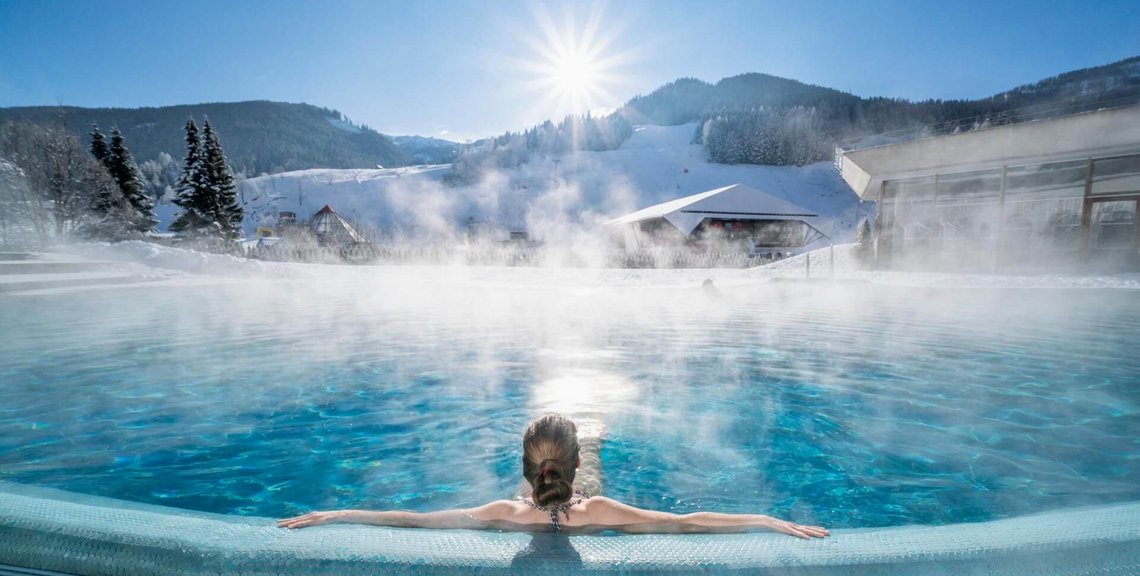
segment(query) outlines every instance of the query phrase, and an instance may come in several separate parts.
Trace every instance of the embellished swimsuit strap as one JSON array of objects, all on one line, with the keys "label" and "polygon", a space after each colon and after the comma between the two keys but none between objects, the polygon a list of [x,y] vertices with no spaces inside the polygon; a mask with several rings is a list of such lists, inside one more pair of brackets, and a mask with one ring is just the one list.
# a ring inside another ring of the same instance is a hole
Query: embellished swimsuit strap
[{"label": "embellished swimsuit strap", "polygon": [[569,519],[569,509],[575,505],[580,504],[588,495],[578,492],[579,498],[556,505],[540,506],[535,503],[532,498],[524,498],[524,500],[531,508],[542,511],[548,511],[550,514],[552,528],[554,532],[559,532],[561,527],[558,517],[559,511],[565,515],[567,520]]}]

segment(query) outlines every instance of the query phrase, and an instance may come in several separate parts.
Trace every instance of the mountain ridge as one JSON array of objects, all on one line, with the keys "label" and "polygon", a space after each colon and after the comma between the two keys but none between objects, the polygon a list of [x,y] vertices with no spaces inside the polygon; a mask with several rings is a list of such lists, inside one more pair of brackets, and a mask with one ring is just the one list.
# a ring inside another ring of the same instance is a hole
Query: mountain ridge
[{"label": "mountain ridge", "polygon": [[1083,112],[1101,108],[1140,103],[1140,55],[1100,66],[1071,71],[976,100],[914,100],[880,97],[864,98],[842,91],[763,73],[746,73],[724,78],[714,84],[690,77],[676,79],[644,95],[636,95],[607,117],[569,116],[558,124],[547,121],[528,129],[478,141],[463,147],[447,181],[455,185],[477,181],[489,170],[526,164],[533,157],[560,156],[568,152],[617,149],[632,134],[631,125],[673,126],[697,123],[692,142],[703,145],[709,161],[722,164],[789,165],[801,166],[833,158],[835,149],[859,146],[871,139],[881,144]]},{"label": "mountain ridge", "polygon": [[180,159],[184,150],[184,124],[191,117],[199,122],[208,118],[218,132],[230,163],[235,170],[252,175],[318,167],[347,168],[371,167],[377,165],[400,166],[412,163],[412,158],[396,145],[391,138],[366,126],[353,123],[337,110],[302,103],[298,104],[263,100],[236,101],[133,108],[88,108],[64,106],[37,106],[0,108],[0,123],[27,121],[44,124],[64,124],[72,131],[86,135],[95,123],[104,129],[119,128],[134,156],[142,160],[157,158],[161,152]]},{"label": "mountain ridge", "polygon": [[[627,124],[677,125],[695,122],[702,123],[694,141],[705,145],[712,160],[720,163],[803,164],[825,159],[836,144],[870,135],[899,134],[900,138],[953,132],[1093,109],[1105,103],[1140,103],[1140,55],[1099,66],[1069,71],[975,100],[909,100],[881,97],[861,97],[843,91],[759,72],[742,73],[711,83],[692,77],[679,78],[644,94],[635,95],[613,113]],[[184,148],[182,127],[187,118],[209,119],[220,135],[233,169],[248,176],[316,168],[366,168],[448,163],[464,157],[462,150],[481,147],[510,148],[510,140],[554,123],[548,121],[529,131],[485,138],[468,145],[415,135],[391,137],[352,121],[334,109],[302,103],[252,100],[128,108],[89,108],[66,106],[31,106],[0,108],[0,125],[8,121],[63,122],[76,133],[87,134],[93,122],[105,129],[120,127],[135,157],[143,161],[165,153],[180,159]],[[535,152],[564,153],[566,146],[546,151],[536,133],[519,146]],[[618,146],[629,134],[620,132],[608,147]]]}]

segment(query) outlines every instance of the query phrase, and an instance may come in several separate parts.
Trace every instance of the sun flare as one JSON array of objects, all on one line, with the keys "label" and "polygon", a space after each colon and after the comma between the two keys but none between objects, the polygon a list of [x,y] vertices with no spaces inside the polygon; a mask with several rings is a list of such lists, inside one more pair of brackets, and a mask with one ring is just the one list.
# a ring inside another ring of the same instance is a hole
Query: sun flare
[{"label": "sun flare", "polygon": [[[534,25],[523,28],[535,31],[535,35],[525,34],[520,37],[532,56],[521,58],[520,64],[530,77],[525,86],[526,92],[537,93],[536,107],[539,114],[555,117],[565,114],[582,114],[594,109],[613,107],[615,98],[611,92],[622,81],[618,69],[632,59],[631,51],[615,52],[614,43],[620,34],[620,26],[610,18],[605,17],[602,5],[595,5],[583,22],[570,13],[555,18],[543,9],[535,13]],[[606,33],[601,30],[603,22],[608,26]]]},{"label": "sun flare", "polygon": [[584,54],[570,53],[559,57],[552,62],[551,77],[552,82],[567,96],[584,96],[597,91],[598,69],[597,63]]}]

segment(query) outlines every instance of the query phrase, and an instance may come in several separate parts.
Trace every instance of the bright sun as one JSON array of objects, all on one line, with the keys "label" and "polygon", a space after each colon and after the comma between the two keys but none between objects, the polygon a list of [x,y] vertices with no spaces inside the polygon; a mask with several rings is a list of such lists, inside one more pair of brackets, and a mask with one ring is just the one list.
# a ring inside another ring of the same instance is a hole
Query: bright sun
[{"label": "bright sun", "polygon": [[597,91],[597,63],[584,54],[578,53],[571,53],[560,56],[553,61],[551,71],[552,79],[564,94],[579,98],[584,98],[589,94]]},{"label": "bright sun", "polygon": [[613,106],[614,97],[609,91],[620,79],[614,70],[629,61],[630,53],[613,54],[612,42],[617,36],[614,29],[608,34],[599,34],[599,27],[604,20],[612,26],[612,19],[604,18],[602,5],[595,5],[581,26],[573,14],[568,13],[556,19],[543,9],[534,14],[539,35],[520,38],[529,46],[533,57],[519,62],[532,78],[525,86],[528,92],[537,93],[536,107],[540,114],[555,117],[564,114],[582,114],[594,109]]}]

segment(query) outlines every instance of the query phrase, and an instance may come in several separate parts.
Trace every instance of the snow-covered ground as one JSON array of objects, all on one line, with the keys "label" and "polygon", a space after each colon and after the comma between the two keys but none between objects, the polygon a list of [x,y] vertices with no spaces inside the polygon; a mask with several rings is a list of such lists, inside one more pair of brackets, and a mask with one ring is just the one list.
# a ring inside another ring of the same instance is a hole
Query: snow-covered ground
[{"label": "snow-covered ground", "polygon": [[[696,124],[677,126],[640,126],[619,149],[605,152],[585,152],[554,158],[535,158],[518,168],[493,172],[478,184],[453,188],[442,183],[451,166],[419,166],[389,169],[314,169],[257,177],[243,182],[247,232],[280,211],[290,211],[305,219],[327,203],[361,226],[444,242],[462,232],[469,218],[505,229],[527,229],[534,237],[551,245],[598,256],[606,241],[598,232],[599,223],[649,205],[739,182],[801,205],[830,220],[823,226],[839,243],[852,241],[858,221],[873,214],[873,204],[861,204],[828,162],[799,167],[713,164],[707,161],[703,147],[692,143]],[[148,274],[279,278],[366,278],[372,274],[401,274],[400,270],[414,270],[421,277],[560,286],[619,285],[694,286],[711,277],[718,285],[749,284],[779,278],[823,278],[832,274],[831,250],[824,248],[759,268],[656,270],[418,266],[354,267],[260,262],[133,242],[111,245],[86,243],[68,248],[72,253],[88,258],[123,261],[125,265],[148,267]],[[1140,288],[1139,274],[1087,276],[1058,274],[1025,276],[882,271],[862,271],[855,265],[849,245],[835,248],[834,276],[850,280],[919,286],[1090,287]],[[174,206],[164,205],[158,210],[164,226],[173,218]],[[586,258],[587,262],[600,263],[604,258]]]},{"label": "snow-covered ground", "polygon": [[[433,284],[470,283],[562,290],[608,288],[679,289],[696,293],[705,279],[712,279],[719,288],[744,289],[777,281],[807,278],[808,255],[802,255],[761,267],[746,269],[637,269],[418,265],[355,266],[266,262],[163,246],[136,241],[113,244],[87,243],[64,246],[48,257],[113,262],[122,270],[153,282],[195,284],[257,281],[317,283],[332,288],[341,283],[370,283],[380,279],[387,281],[398,279]],[[1096,288],[1140,289],[1140,274],[1090,275],[1053,274],[1029,275],[956,274],[925,272],[863,271],[855,263],[852,244],[835,247],[834,279],[850,282],[922,287],[1067,288],[1079,289]],[[810,253],[811,277],[824,285],[831,274],[830,251],[826,248]]]},{"label": "snow-covered ground", "polygon": [[[862,205],[828,162],[798,167],[712,164],[705,159],[704,147],[691,143],[697,125],[640,126],[617,151],[585,152],[557,157],[535,158],[520,167],[490,173],[478,184],[453,188],[442,183],[449,165],[362,170],[313,169],[258,177],[243,181],[242,198],[246,208],[246,230],[250,234],[259,223],[271,221],[278,211],[290,211],[306,219],[327,203],[353,222],[379,230],[444,240],[463,230],[469,218],[502,229],[526,229],[537,239],[555,243],[575,243],[581,235],[596,233],[597,224],[647,206],[738,182],[809,208],[827,219],[823,233],[834,232],[838,241],[850,241],[860,218],[870,213],[871,205]],[[168,204],[159,208],[162,229],[173,219],[176,208]]]}]

